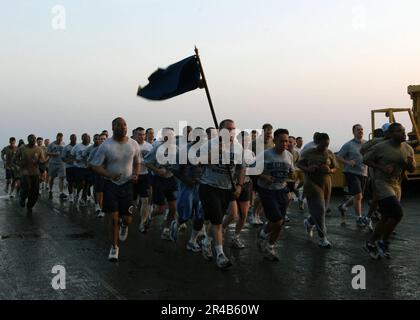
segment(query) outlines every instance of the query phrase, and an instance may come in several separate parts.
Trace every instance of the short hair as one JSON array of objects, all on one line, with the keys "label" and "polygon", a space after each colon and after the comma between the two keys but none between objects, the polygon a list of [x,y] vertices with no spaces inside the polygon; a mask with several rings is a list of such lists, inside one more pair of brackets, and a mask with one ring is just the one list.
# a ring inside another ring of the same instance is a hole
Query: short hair
[{"label": "short hair", "polygon": [[263,125],[262,128],[264,130],[268,130],[266,129],[273,130],[273,126],[271,124],[267,123]]},{"label": "short hair", "polygon": [[276,138],[280,135],[282,134],[286,134],[289,135],[289,131],[286,129],[285,129],[279,128],[281,129],[277,129],[274,133],[274,138]]},{"label": "short hair", "polygon": [[60,132],[59,134],[58,132],[56,137],[58,138],[59,137],[63,137],[63,133]]},{"label": "short hair", "polygon": [[330,140],[329,135],[326,133],[319,133],[317,137],[318,144],[319,143],[322,141]]},{"label": "short hair", "polygon": [[16,138],[14,137],[10,137],[9,139],[9,143],[10,142],[16,141]]},{"label": "short hair", "polygon": [[359,124],[354,124],[356,125],[353,125],[352,130],[353,134],[358,126],[362,127],[363,126]]},{"label": "short hair", "polygon": [[115,118],[112,122],[112,127],[114,128],[117,123],[118,122],[122,120],[125,121],[122,117],[119,117]]},{"label": "short hair", "polygon": [[99,138],[100,134],[94,134],[94,139]]},{"label": "short hair", "polygon": [[382,128],[378,128],[376,129],[375,129],[373,133],[373,137],[376,138],[384,137],[384,130],[383,132]]},{"label": "short hair", "polygon": [[255,129],[251,131],[252,134],[256,134],[257,133],[257,129],[256,131]]},{"label": "short hair", "polygon": [[230,119],[224,119],[226,120],[222,120],[219,125],[220,128],[225,128],[226,124],[229,123],[234,123],[234,121]]},{"label": "short hair", "polygon": [[142,131],[146,130],[142,127],[138,127],[134,129],[133,132],[133,133],[138,131]]},{"label": "short hair", "polygon": [[40,141],[44,139],[41,137],[37,137],[37,139],[35,140]]},{"label": "short hair", "polygon": [[291,138],[295,140],[297,139],[293,136],[289,135],[289,138]]},{"label": "short hair", "polygon": [[33,134],[31,134],[27,136],[27,140],[28,140],[32,137],[36,138],[35,137],[35,135]]},{"label": "short hair", "polygon": [[76,134],[72,134],[71,133],[70,138],[75,137],[73,138],[77,138],[77,135]]},{"label": "short hair", "polygon": [[313,136],[313,140],[315,144],[318,144],[319,142],[319,137],[321,133],[317,132],[315,132]]},{"label": "short hair", "polygon": [[398,127],[402,127],[402,124],[395,122],[396,123],[392,123],[389,127],[388,131],[389,133],[393,133]]},{"label": "short hair", "polygon": [[303,140],[303,138],[299,136],[299,137],[296,138],[296,140]]},{"label": "short hair", "polygon": [[155,130],[153,128],[149,128],[146,130],[146,134],[151,130]]}]

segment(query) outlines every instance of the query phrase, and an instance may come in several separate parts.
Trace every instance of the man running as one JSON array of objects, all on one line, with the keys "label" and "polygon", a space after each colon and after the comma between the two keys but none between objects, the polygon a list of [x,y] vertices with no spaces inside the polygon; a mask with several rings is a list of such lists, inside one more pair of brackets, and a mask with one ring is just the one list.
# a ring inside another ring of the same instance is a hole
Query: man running
[{"label": "man running", "polygon": [[[13,196],[14,189],[15,185],[15,178],[13,170],[13,158],[15,155],[17,151],[16,140],[13,136],[9,140],[9,145],[3,148],[1,152],[1,158],[3,162],[6,176],[6,184],[5,191],[7,195],[8,193],[11,199]],[[10,194],[9,191],[9,186],[10,188]]]},{"label": "man running", "polygon": [[68,186],[69,196],[69,201],[70,203],[74,203],[76,199],[74,192],[74,189],[76,185],[76,167],[74,164],[74,158],[71,154],[72,149],[73,149],[77,142],[77,138],[76,134],[71,134],[70,137],[70,143],[64,147],[61,157],[62,159],[65,164],[66,178]]},{"label": "man running", "polygon": [[304,221],[304,225],[309,236],[313,238],[313,230],[316,226],[320,240],[318,245],[323,248],[331,248],[331,244],[327,238],[327,229],[325,223],[326,208],[330,200],[332,184],[332,180],[331,175],[336,172],[337,164],[336,157],[328,148],[330,140],[326,133],[319,133],[317,136],[317,144],[316,148],[310,148],[302,152],[301,157],[298,163],[298,167],[305,173],[304,191],[307,201],[310,214],[310,217]]},{"label": "man running", "polygon": [[144,159],[147,155],[153,148],[151,144],[146,141],[146,132],[144,128],[139,127],[134,130],[134,140],[138,143],[140,155],[141,167],[138,178],[137,183],[133,184],[133,198],[136,202],[138,197],[138,204],[140,215],[140,219],[138,227],[139,232],[144,233],[148,232],[149,205],[150,187],[150,181],[149,172],[147,168],[144,163]]},{"label": "man running", "polygon": [[372,235],[365,245],[364,248],[374,260],[382,256],[390,259],[389,240],[392,233],[403,217],[403,210],[400,203],[401,199],[401,183],[403,175],[405,171],[414,172],[416,168],[416,163],[414,159],[414,149],[405,142],[406,138],[405,128],[400,123],[392,123],[389,128],[389,139],[382,142],[369,149],[364,156],[364,163],[374,170],[373,175],[376,196],[378,200],[379,210],[381,214],[381,219],[377,224]]},{"label": "man running", "polygon": [[59,179],[59,186],[60,196],[59,196],[61,200],[66,200],[67,196],[64,193],[64,187],[65,169],[63,160],[61,158],[62,153],[65,145],[63,141],[63,133],[58,133],[55,141],[50,144],[47,149],[47,155],[49,158],[48,170],[50,179],[49,184],[49,199],[51,200],[53,197],[53,190],[54,180],[57,176]]},{"label": "man running", "polygon": [[160,215],[165,213],[165,199],[169,210],[160,239],[167,240],[174,240],[170,235],[170,228],[171,222],[175,219],[176,213],[177,185],[176,179],[170,169],[171,165],[170,163],[161,163],[158,158],[158,154],[160,147],[165,148],[164,144],[169,143],[168,147],[173,146],[174,150],[166,149],[164,156],[170,157],[169,152],[174,152],[176,158],[176,148],[177,150],[173,128],[164,128],[162,131],[163,140],[155,143],[152,150],[148,153],[144,159],[145,166],[152,172],[153,202],[154,207],[152,216]]},{"label": "man running", "polygon": [[[217,138],[213,139],[208,142],[209,146],[209,164],[204,165],[204,171],[200,181],[199,196],[205,215],[205,220],[209,220],[212,226],[216,253],[216,263],[219,268],[224,269],[230,267],[232,264],[223,251],[223,217],[226,213],[233,194],[236,200],[239,197],[244,183],[245,168],[242,159],[242,147],[238,142],[234,140],[236,127],[233,120],[227,119],[220,122],[220,138],[229,134],[229,141],[225,141],[226,138],[221,141]],[[202,252],[204,257],[208,260],[212,260],[211,240],[207,236],[203,241]],[[238,174],[236,186],[233,186],[228,173],[233,174],[237,170]]]},{"label": "man running", "polygon": [[[87,189],[89,186],[87,182],[88,178],[87,164],[87,160],[85,157],[85,150],[89,147],[90,143],[90,137],[86,132],[82,136],[82,143],[77,144],[71,151],[71,154],[74,158],[75,172],[76,186],[77,190],[76,201],[82,206],[87,206]],[[82,197],[79,202],[79,194],[82,189]]]},{"label": "man running", "polygon": [[345,165],[344,166],[343,172],[346,178],[349,193],[351,197],[345,202],[339,205],[338,208],[341,214],[343,224],[345,224],[345,214],[348,208],[354,206],[355,213],[357,218],[356,222],[359,227],[365,227],[365,220],[362,216],[362,204],[363,196],[367,180],[367,175],[368,171],[367,167],[363,162],[363,157],[361,153],[361,148],[365,141],[363,138],[363,128],[359,123],[353,126],[352,130],[354,138],[343,145],[337,155],[337,160]]},{"label": "man running", "polygon": [[43,151],[36,145],[36,136],[32,134],[28,136],[28,144],[23,146],[17,150],[14,160],[15,163],[20,169],[21,176],[20,181],[20,205],[23,207],[27,206],[27,212],[28,216],[32,213],[32,209],[38,200],[39,192],[39,164],[46,162]]},{"label": "man running", "polygon": [[127,136],[127,124],[123,118],[119,117],[112,121],[113,136],[102,143],[98,149],[92,162],[93,168],[96,173],[105,177],[104,192],[104,199],[103,208],[104,212],[110,215],[112,219],[112,244],[108,259],[111,261],[118,261],[119,253],[118,239],[123,242],[127,239],[128,231],[128,227],[132,221],[132,214],[130,209],[133,199],[133,191],[132,182],[136,182],[140,168],[139,150],[138,143]]},{"label": "man running", "polygon": [[258,180],[258,190],[262,204],[268,223],[263,226],[258,234],[258,239],[257,243],[260,250],[265,254],[265,258],[271,261],[279,261],[278,253],[275,251],[274,246],[279,237],[282,225],[283,225],[289,204],[291,194],[287,187],[287,179],[294,173],[294,166],[293,155],[287,150],[289,142],[289,132],[285,129],[277,129],[274,134],[274,141],[275,147],[266,150],[263,155],[264,159],[264,169]]},{"label": "man running", "polygon": [[103,192],[104,180],[103,176],[99,175],[93,171],[92,161],[94,158],[99,147],[106,139],[105,134],[94,134],[94,144],[88,147],[85,151],[84,157],[87,159],[87,163],[88,175],[92,176],[87,180],[92,182],[94,187],[95,205],[95,211],[99,219],[105,216],[104,212],[102,211],[103,205]]}]

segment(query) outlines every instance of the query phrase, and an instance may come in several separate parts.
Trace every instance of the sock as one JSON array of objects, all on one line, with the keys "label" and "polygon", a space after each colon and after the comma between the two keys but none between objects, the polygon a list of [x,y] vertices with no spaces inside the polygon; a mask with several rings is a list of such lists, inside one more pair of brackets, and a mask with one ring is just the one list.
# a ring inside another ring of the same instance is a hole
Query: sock
[{"label": "sock", "polygon": [[215,249],[218,257],[220,254],[224,254],[223,250],[223,246],[221,245],[215,245]]}]

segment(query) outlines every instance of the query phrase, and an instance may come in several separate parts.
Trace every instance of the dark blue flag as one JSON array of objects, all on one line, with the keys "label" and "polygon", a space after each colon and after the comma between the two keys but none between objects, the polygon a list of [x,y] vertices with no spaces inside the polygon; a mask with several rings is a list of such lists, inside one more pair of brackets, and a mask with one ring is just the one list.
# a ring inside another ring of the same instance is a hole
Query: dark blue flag
[{"label": "dark blue flag", "polygon": [[200,74],[199,67],[197,63],[196,56],[194,55],[169,66],[167,69],[159,69],[156,71],[148,78],[149,82],[144,88],[139,87],[137,95],[150,100],[165,100],[184,93],[198,88],[200,80]]}]

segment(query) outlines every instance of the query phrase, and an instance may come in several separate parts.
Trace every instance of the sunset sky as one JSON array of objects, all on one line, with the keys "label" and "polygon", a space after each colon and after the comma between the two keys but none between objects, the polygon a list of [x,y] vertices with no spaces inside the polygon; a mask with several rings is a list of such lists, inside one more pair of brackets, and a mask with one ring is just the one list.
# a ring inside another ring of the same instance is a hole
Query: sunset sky
[{"label": "sunset sky", "polygon": [[[360,122],[370,133],[370,109],[386,107],[411,107],[411,101],[407,91],[407,85],[420,84],[420,30],[419,26],[420,0],[315,1],[311,0],[283,1],[213,0],[209,1],[117,0],[6,1],[0,0],[0,143],[6,146],[9,137],[24,138],[31,133],[53,139],[58,131],[64,132],[67,143],[69,133],[93,133],[110,128],[111,120],[118,115],[126,118],[130,130],[138,126],[159,128],[170,125],[177,128],[179,121],[186,121],[193,126],[207,127],[213,125],[204,90],[197,90],[163,102],[151,102],[136,96],[138,85],[146,85],[148,76],[159,67],[164,67],[193,54],[194,44],[199,48],[218,119],[229,118],[235,119],[238,128],[247,129],[260,128],[263,123],[269,122],[309,141],[315,130],[330,133],[333,150],[351,138],[351,126]],[[52,22],[55,16],[51,8],[60,4],[65,10],[65,29],[53,29]]]}]

